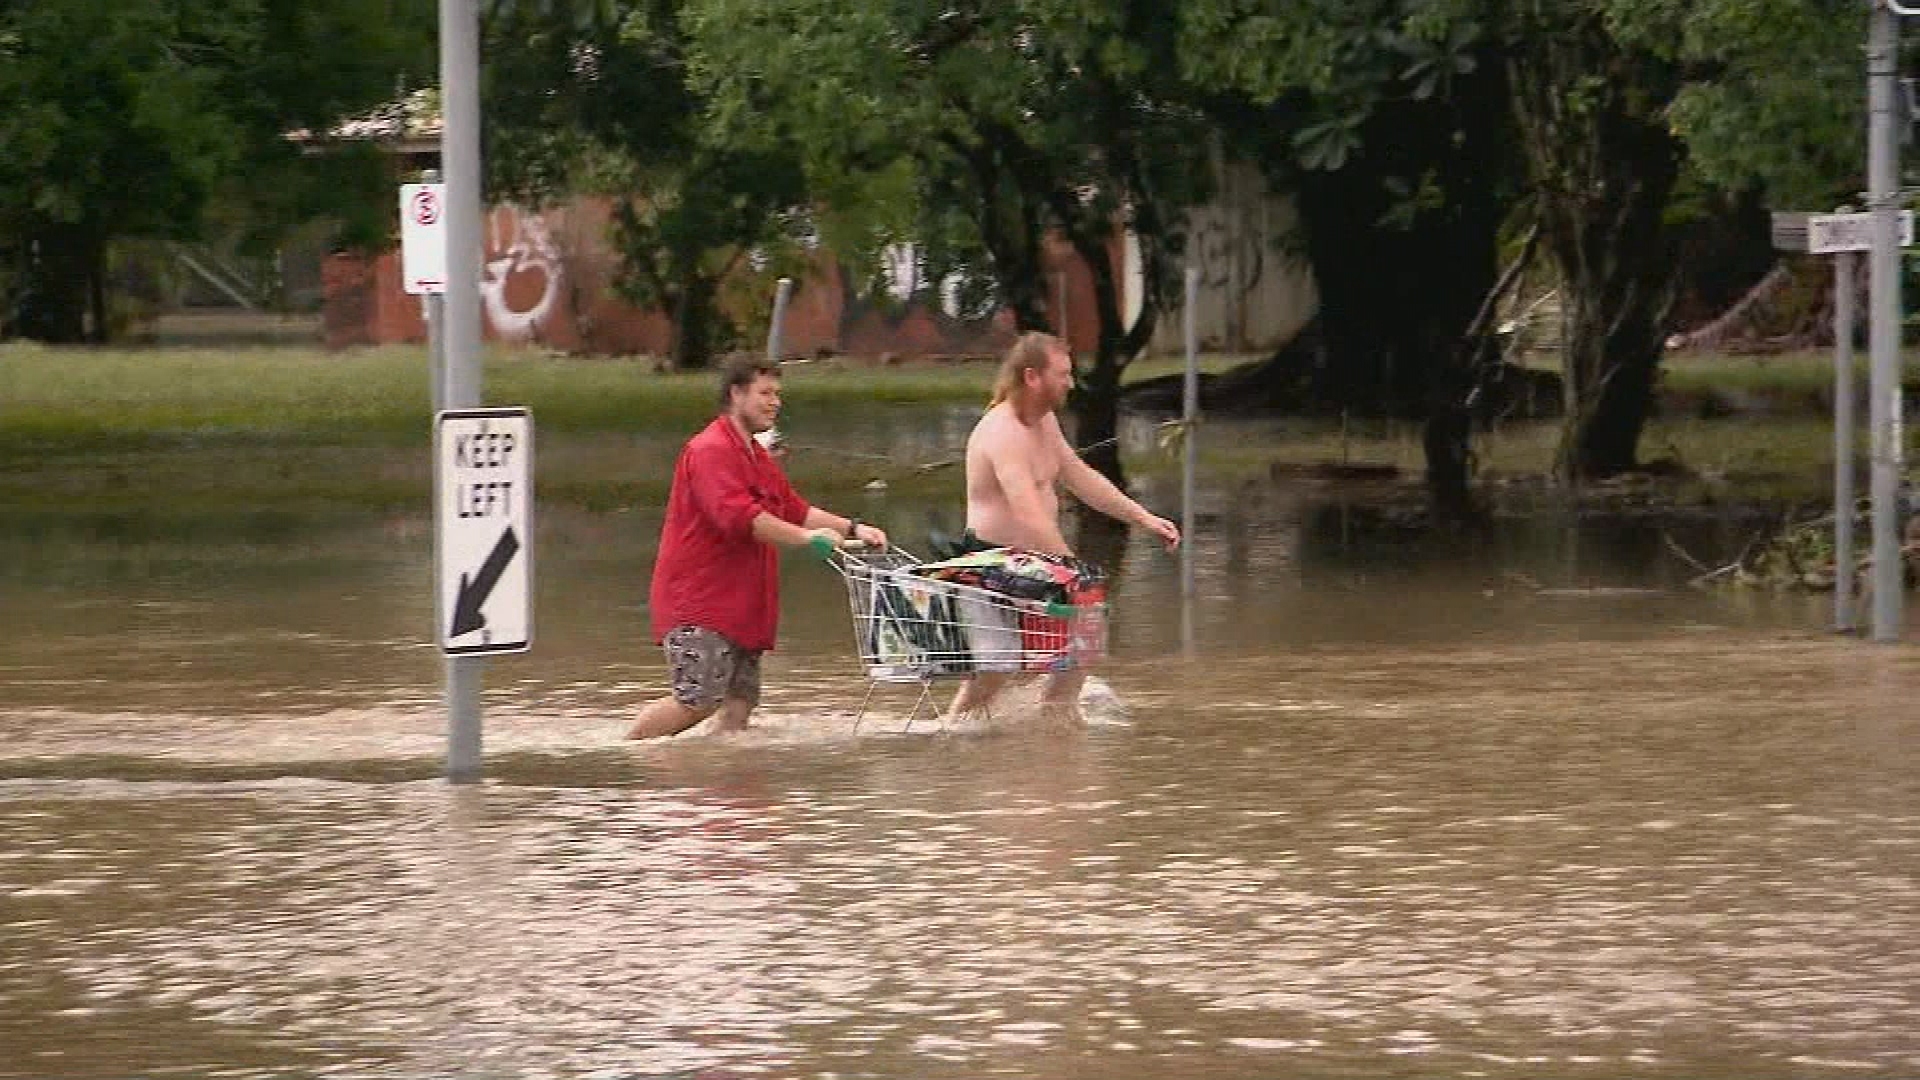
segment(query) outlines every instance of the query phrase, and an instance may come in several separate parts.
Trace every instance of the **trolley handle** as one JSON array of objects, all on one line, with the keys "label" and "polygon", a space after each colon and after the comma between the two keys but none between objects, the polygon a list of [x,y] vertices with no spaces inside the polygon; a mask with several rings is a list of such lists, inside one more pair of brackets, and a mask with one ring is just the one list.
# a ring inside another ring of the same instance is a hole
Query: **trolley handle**
[{"label": "trolley handle", "polygon": [[836,543],[823,536],[815,535],[808,541],[808,545],[817,557],[825,561],[830,561],[835,552],[859,553],[869,550],[869,545],[863,540],[851,537],[844,538]]}]

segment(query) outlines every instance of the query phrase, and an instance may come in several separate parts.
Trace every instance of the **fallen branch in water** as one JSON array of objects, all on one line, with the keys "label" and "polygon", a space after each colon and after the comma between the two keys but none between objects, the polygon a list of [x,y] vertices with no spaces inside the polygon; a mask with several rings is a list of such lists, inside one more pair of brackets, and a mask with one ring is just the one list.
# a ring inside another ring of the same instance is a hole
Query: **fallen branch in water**
[{"label": "fallen branch in water", "polygon": [[[1661,536],[1667,548],[1699,573],[1688,584],[1698,587],[1730,584],[1740,587],[1763,587],[1781,590],[1822,591],[1834,588],[1839,573],[1833,534],[1835,516],[1830,513],[1797,522],[1785,520],[1771,536],[1754,536],[1731,563],[1715,568],[1695,557],[1664,531]],[[1909,524],[1909,539],[1899,552],[1908,586],[1920,577],[1920,524]],[[1873,560],[1869,549],[1856,549],[1850,562],[1859,588],[1865,590],[1870,583]],[[1865,505],[1857,509],[1856,537],[1870,537],[1870,524]]]},{"label": "fallen branch in water", "polygon": [[1712,570],[1707,564],[1698,559],[1676,542],[1669,533],[1662,529],[1660,534],[1664,544],[1669,550],[1697,571],[1705,573]]}]

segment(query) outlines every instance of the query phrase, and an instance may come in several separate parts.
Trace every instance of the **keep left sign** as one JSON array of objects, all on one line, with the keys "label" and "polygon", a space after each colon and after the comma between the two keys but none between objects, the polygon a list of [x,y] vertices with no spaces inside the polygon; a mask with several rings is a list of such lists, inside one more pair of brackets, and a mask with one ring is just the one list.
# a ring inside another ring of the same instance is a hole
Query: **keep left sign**
[{"label": "keep left sign", "polygon": [[533,426],[528,409],[515,407],[448,410],[436,414],[435,445],[437,620],[442,651],[450,655],[524,652],[530,644]]}]

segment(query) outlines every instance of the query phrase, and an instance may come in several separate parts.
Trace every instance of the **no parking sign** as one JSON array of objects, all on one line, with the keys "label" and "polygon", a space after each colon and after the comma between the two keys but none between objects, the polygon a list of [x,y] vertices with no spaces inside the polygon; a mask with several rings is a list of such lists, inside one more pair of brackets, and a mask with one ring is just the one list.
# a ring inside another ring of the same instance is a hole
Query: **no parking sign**
[{"label": "no parking sign", "polygon": [[410,294],[442,294],[446,291],[447,267],[447,250],[445,220],[445,184],[403,184],[400,191],[403,288]]}]

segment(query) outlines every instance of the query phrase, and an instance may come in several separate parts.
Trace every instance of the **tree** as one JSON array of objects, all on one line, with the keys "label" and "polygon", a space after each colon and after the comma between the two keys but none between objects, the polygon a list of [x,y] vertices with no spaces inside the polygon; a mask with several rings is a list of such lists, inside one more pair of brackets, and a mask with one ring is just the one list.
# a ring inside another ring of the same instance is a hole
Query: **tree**
[{"label": "tree", "polygon": [[162,0],[134,5],[107,0],[18,0],[0,12],[0,333],[55,341],[105,340],[111,329],[106,266],[114,243],[133,238],[190,239],[206,231],[208,207],[225,202],[228,218],[259,238],[273,235],[292,218],[332,208],[348,216],[380,166],[370,154],[306,160],[284,134],[297,127],[322,128],[391,94],[397,77],[427,67],[431,5],[424,0]]},{"label": "tree", "polygon": [[702,367],[729,338],[717,301],[723,284],[753,254],[797,257],[793,212],[806,201],[797,155],[775,142],[740,147],[708,136],[705,99],[687,80],[686,41],[677,0],[593,0],[579,3],[526,1],[497,3],[487,19],[484,46],[490,176],[496,193],[537,202],[580,193],[606,195],[617,201],[611,239],[622,258],[617,288],[629,300],[669,312],[675,326],[670,360],[678,367]]},{"label": "tree", "polygon": [[1500,231],[1518,199],[1504,69],[1495,43],[1474,18],[1403,0],[1311,0],[1276,4],[1250,0],[1192,0],[1182,6],[1181,63],[1237,154],[1260,164],[1276,189],[1293,191],[1300,200],[1304,248],[1322,295],[1318,318],[1295,344],[1224,384],[1223,393],[1308,408],[1382,411],[1426,420],[1429,482],[1442,509],[1466,509],[1469,424],[1467,403],[1488,372],[1489,321],[1481,317],[1498,278]]},{"label": "tree", "polygon": [[[1050,233],[1067,240],[1092,273],[1100,337],[1072,402],[1078,440],[1094,446],[1087,459],[1111,477],[1121,477],[1115,432],[1123,368],[1147,345],[1174,275],[1181,208],[1205,190],[1205,123],[1174,94],[1172,9],[1146,0],[1094,6],[1054,0],[848,6],[828,0],[688,0],[695,75],[712,99],[716,138],[803,146],[815,188],[845,188],[844,178],[905,161],[925,198],[962,209],[1020,330],[1050,330],[1042,253]],[[1144,293],[1133,317],[1124,310],[1121,229],[1133,234],[1143,271]],[[911,211],[890,220],[890,230],[930,215]]]},{"label": "tree", "polygon": [[[1668,325],[1684,228],[1714,202],[1735,206],[1758,185],[1782,201],[1825,205],[1856,171],[1842,165],[1859,129],[1858,51],[1864,8],[1812,0],[1396,0],[1279,2],[1194,0],[1183,7],[1186,65],[1196,82],[1260,108],[1273,129],[1258,157],[1283,177],[1291,167],[1303,205],[1308,247],[1325,296],[1319,348],[1279,357],[1259,375],[1307,383],[1307,393],[1342,403],[1377,396],[1403,400],[1426,384],[1430,476],[1440,490],[1458,490],[1465,428],[1459,401],[1488,369],[1484,339],[1471,341],[1476,293],[1494,284],[1493,241],[1504,224],[1532,223],[1562,282],[1567,321],[1565,371],[1573,402],[1559,467],[1570,477],[1601,477],[1634,467]],[[1399,195],[1370,228],[1382,186]],[[1339,250],[1322,246],[1330,225],[1352,238]],[[1397,308],[1400,327],[1376,325],[1389,301]],[[1441,282],[1446,295],[1423,297],[1422,282]]]},{"label": "tree", "polygon": [[1661,119],[1682,84],[1682,73],[1670,58],[1626,45],[1613,37],[1598,6],[1551,3],[1525,4],[1516,23],[1521,39],[1508,61],[1530,179],[1536,189],[1535,213],[1561,278],[1565,327],[1563,369],[1573,404],[1559,468],[1575,478],[1607,476],[1634,467],[1638,440],[1650,405],[1674,287],[1678,236],[1666,216],[1684,161],[1684,144]]},{"label": "tree", "polygon": [[1567,303],[1564,369],[1575,405],[1561,452],[1560,470],[1574,479],[1608,476],[1633,468],[1668,330],[1689,189],[1700,183],[1738,192],[1758,184],[1785,198],[1831,197],[1849,174],[1838,148],[1857,141],[1860,96],[1857,51],[1866,9],[1850,3],[1844,13],[1819,0],[1769,0],[1679,5],[1661,0],[1523,0],[1504,5],[1515,104],[1546,247],[1559,267]]}]

